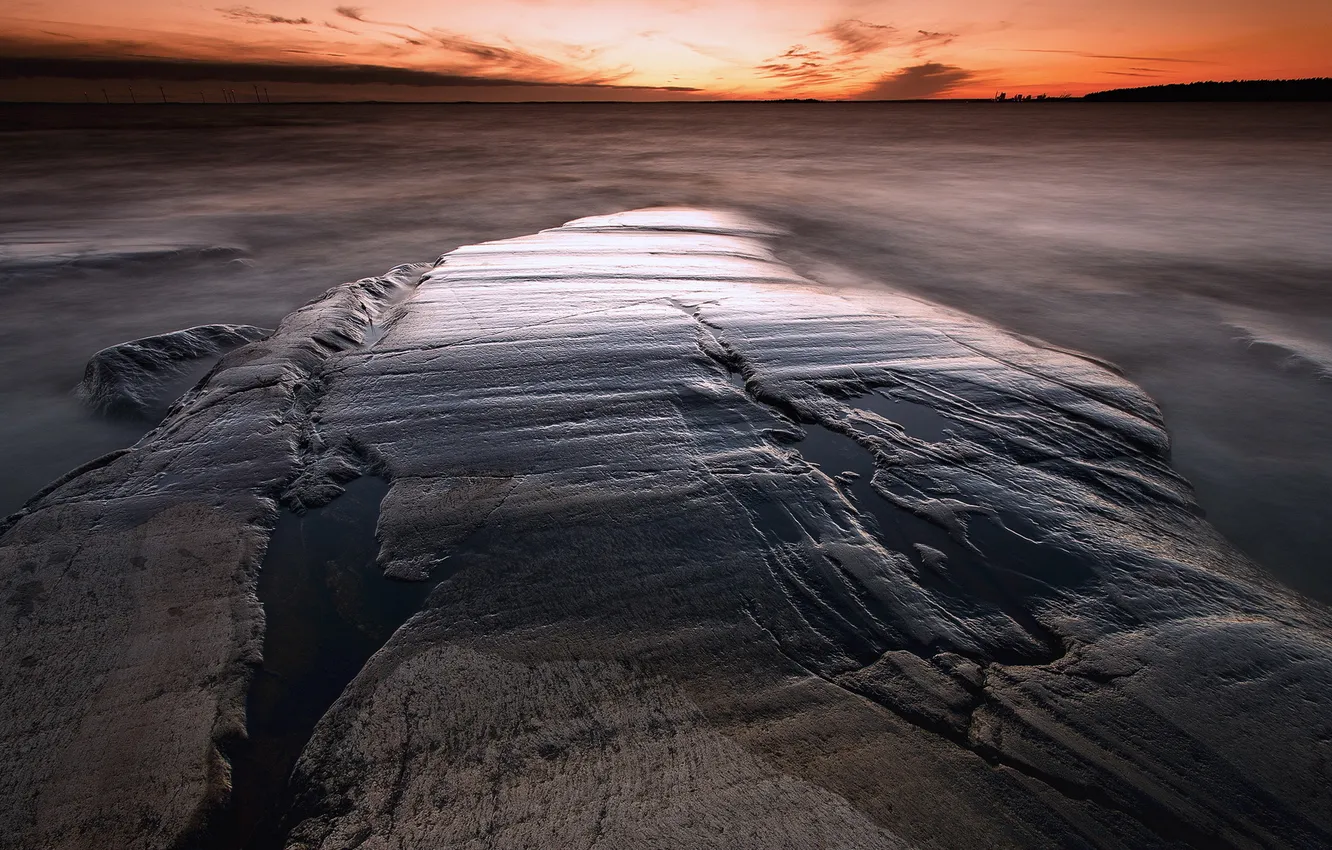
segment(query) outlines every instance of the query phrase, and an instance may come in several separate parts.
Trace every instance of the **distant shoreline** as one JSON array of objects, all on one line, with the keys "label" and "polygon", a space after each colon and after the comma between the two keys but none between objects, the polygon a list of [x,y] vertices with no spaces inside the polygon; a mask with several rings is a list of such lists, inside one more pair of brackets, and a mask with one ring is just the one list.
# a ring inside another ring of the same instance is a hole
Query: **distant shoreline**
[{"label": "distant shoreline", "polygon": [[1305,102],[1332,101],[1332,77],[1289,80],[1237,80],[1226,82],[1210,81],[1108,90],[1085,95],[1081,100],[1096,102]]},{"label": "distant shoreline", "polygon": [[62,101],[0,100],[0,106],[69,106],[103,108],[140,107],[147,109],[175,106],[243,107],[383,105],[402,106],[444,105],[471,106],[610,105],[658,106],[667,105],[758,105],[947,104],[999,102],[1010,103],[1155,103],[1210,102],[1254,103],[1263,102],[1332,102],[1332,76],[1291,80],[1257,80],[1209,81],[1106,90],[1079,96],[1016,95],[1011,98],[1003,95],[992,98],[943,98],[880,100],[858,100],[802,98],[744,99],[693,99],[644,101],[628,100],[568,100],[497,101],[455,100],[428,101],[388,100],[273,100],[251,102],[247,100],[197,102],[184,100],[151,100],[129,103],[121,101]]},{"label": "distant shoreline", "polygon": [[[846,107],[885,105],[920,106],[949,106],[997,103],[991,98],[953,98],[949,99],[886,100],[673,100],[651,101],[472,101],[316,100],[275,100],[271,103],[204,103],[181,101],[139,103],[11,100],[0,100],[0,108],[58,107],[82,110],[151,112],[172,109],[241,110],[259,112],[290,107],[380,106],[387,107],[465,106],[476,107],[584,106],[589,107],[614,106],[655,107],[686,106],[813,106]],[[1332,102],[1332,96],[1293,98],[1135,96],[1138,90],[1129,89],[1095,93],[1083,96],[1022,100],[1023,104],[1160,103],[1308,103]]]}]

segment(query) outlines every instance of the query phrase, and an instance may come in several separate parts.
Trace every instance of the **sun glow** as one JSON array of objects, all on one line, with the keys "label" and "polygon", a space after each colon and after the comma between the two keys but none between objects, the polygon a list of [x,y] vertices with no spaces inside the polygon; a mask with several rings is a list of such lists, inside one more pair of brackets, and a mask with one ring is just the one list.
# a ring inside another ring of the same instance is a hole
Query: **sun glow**
[{"label": "sun glow", "polygon": [[1307,0],[1276,0],[1259,8],[1249,3],[1188,0],[1167,5],[1139,0],[1118,4],[1045,0],[1018,5],[992,0],[857,0],[493,0],[483,3],[366,0],[366,5],[337,5],[317,0],[255,0],[256,4],[186,5],[159,0],[116,6],[85,0],[22,0],[0,9],[6,35],[0,38],[7,72],[0,76],[0,97],[53,86],[74,90],[100,78],[271,80],[281,92],[321,90],[334,99],[359,86],[389,87],[409,99],[512,99],[837,98],[900,99],[991,96],[995,91],[1076,95],[1098,89],[1205,79],[1319,76],[1332,70],[1332,4]]}]

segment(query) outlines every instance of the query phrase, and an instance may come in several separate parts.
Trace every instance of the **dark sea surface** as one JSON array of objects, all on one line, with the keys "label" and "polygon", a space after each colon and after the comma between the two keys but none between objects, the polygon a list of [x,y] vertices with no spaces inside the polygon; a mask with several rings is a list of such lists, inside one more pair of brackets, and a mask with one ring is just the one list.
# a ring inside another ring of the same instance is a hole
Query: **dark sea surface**
[{"label": "dark sea surface", "polygon": [[0,106],[0,516],[14,510],[43,485],[79,464],[136,441],[154,422],[101,418],[84,409],[73,392],[89,356],[106,345],[210,322],[268,326],[327,287],[478,241],[522,235],[582,216],[663,203],[739,208],[788,229],[781,251],[797,268],[831,285],[891,286],[973,313],[1007,328],[1114,362],[1161,403],[1174,441],[1174,458],[1217,527],[1279,579],[1323,601],[1332,601],[1332,110],[1328,104],[1093,104],[1065,103],[546,105]]}]

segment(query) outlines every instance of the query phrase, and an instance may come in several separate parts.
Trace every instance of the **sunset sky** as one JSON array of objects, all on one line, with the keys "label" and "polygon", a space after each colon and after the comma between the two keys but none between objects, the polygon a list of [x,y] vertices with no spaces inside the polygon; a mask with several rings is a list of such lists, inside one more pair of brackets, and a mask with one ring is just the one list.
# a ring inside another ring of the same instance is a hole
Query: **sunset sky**
[{"label": "sunset sky", "polygon": [[94,0],[0,0],[0,99],[127,99],[132,84],[142,99],[201,100],[219,100],[225,87],[252,101],[254,85],[268,89],[273,99],[507,100],[628,100],[808,97],[862,99],[989,97],[996,92],[1078,94],[1101,89],[1209,79],[1332,76],[1332,3],[1327,0],[1117,0],[666,0],[361,0],[363,5],[335,5],[323,0],[253,0],[254,6],[220,0],[142,0],[123,4]]}]

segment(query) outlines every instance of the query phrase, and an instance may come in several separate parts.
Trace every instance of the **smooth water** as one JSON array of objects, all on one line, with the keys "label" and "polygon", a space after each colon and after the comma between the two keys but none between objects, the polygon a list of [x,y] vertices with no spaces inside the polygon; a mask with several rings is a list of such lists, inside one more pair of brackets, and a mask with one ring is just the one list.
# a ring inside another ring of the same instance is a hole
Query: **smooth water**
[{"label": "smooth water", "polygon": [[17,508],[32,492],[73,466],[137,439],[152,423],[98,420],[80,409],[71,392],[89,355],[108,344],[208,322],[268,325],[329,286],[481,240],[521,235],[583,216],[659,203],[737,207],[790,229],[780,248],[796,267],[834,285],[889,285],[972,312],[1008,328],[1115,362],[1162,403],[1174,440],[1176,465],[1192,480],[1214,524],[1279,577],[1310,594],[1332,601],[1332,177],[1332,108],[1325,104],[935,104],[484,105],[0,107],[0,514]]},{"label": "smooth water", "polygon": [[221,829],[223,846],[278,847],[281,813],[287,804],[284,785],[315,726],[372,654],[419,608],[437,582],[385,581],[375,560],[379,550],[375,532],[381,502],[390,487],[384,480],[364,476],[347,485],[345,492],[328,504],[299,515],[283,510],[265,554],[257,589],[266,616],[262,663],[255,671],[246,703],[247,738],[229,747],[234,792],[230,817]]}]

